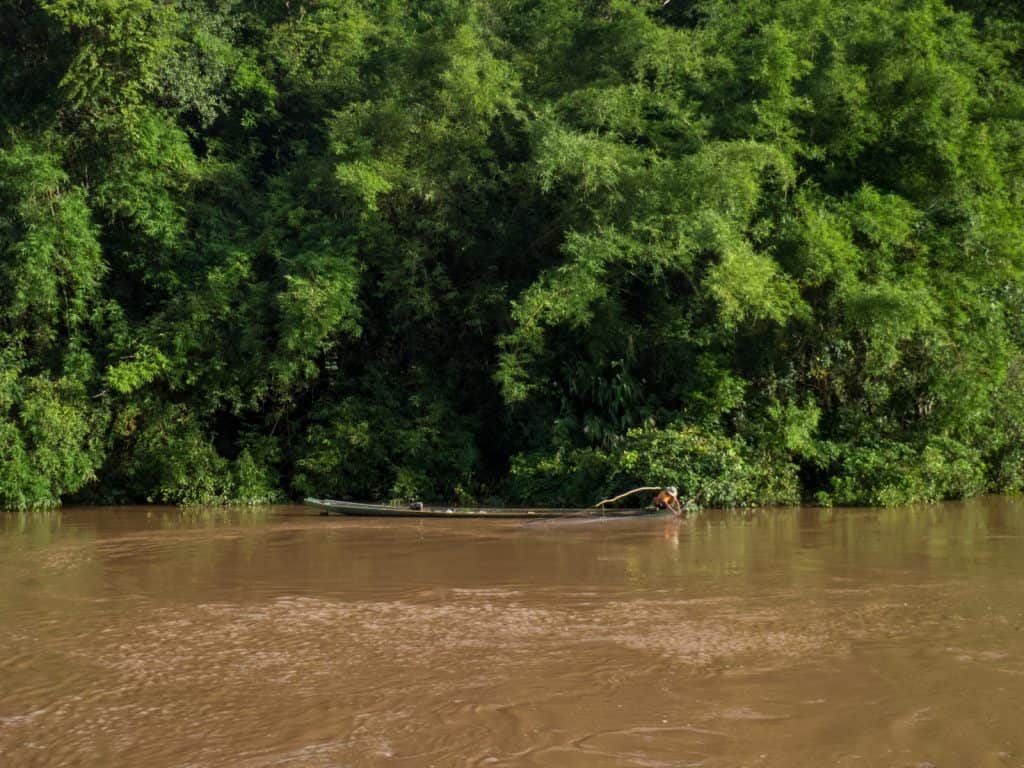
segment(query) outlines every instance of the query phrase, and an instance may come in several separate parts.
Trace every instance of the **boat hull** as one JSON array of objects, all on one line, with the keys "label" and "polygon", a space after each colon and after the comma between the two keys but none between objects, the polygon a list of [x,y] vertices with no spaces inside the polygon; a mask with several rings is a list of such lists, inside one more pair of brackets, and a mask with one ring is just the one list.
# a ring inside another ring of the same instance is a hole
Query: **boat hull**
[{"label": "boat hull", "polygon": [[389,505],[367,504],[326,499],[306,498],[305,503],[319,508],[326,513],[333,512],[349,516],[440,518],[492,518],[496,519],[553,518],[611,518],[644,516],[658,513],[656,509],[614,509],[592,508],[567,509],[557,508],[539,508],[437,507],[410,505]]}]

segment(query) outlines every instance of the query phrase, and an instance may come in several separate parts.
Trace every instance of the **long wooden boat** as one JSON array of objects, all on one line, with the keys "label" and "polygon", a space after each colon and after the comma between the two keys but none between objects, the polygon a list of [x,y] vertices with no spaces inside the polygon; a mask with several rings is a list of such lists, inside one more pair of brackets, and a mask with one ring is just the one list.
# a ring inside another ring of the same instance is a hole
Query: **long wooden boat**
[{"label": "long wooden boat", "polygon": [[306,498],[304,503],[320,508],[323,514],[334,512],[351,516],[452,518],[581,518],[604,517],[608,518],[633,517],[657,514],[661,511],[654,508],[636,509],[621,509],[600,507],[588,508],[557,508],[471,507],[456,506],[442,507],[426,506],[420,503],[401,505],[373,504],[313,498]]}]

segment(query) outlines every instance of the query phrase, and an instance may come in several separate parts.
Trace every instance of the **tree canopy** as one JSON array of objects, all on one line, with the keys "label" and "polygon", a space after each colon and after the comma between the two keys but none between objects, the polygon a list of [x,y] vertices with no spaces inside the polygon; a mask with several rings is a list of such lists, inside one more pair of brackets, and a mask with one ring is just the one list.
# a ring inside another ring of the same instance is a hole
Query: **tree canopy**
[{"label": "tree canopy", "polygon": [[582,504],[639,484],[673,484],[699,504],[829,503],[886,505],[1024,489],[1024,5],[1008,0],[339,0],[0,0],[0,508],[23,509],[68,501],[261,502],[313,494],[357,498]]}]

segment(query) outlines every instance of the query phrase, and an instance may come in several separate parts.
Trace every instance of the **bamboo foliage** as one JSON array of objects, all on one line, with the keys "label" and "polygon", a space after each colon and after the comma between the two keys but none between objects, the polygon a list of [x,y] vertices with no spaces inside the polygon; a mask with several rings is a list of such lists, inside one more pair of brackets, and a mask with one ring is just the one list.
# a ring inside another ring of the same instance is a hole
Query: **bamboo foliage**
[{"label": "bamboo foliage", "polygon": [[1021,5],[1009,0],[676,0],[371,2],[355,0],[113,2],[109,0],[0,0],[0,465],[0,507],[52,506],[64,500],[265,501],[303,494],[586,505],[642,484],[673,485],[698,505],[791,502],[891,504],[1024,488],[1024,336],[1024,103]]}]

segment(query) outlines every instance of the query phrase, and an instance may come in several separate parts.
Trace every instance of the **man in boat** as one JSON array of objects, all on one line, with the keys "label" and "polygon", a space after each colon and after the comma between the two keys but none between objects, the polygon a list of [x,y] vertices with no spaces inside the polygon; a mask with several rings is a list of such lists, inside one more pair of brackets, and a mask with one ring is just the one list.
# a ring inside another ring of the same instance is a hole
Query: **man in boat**
[{"label": "man in boat", "polygon": [[676,517],[681,517],[683,513],[682,506],[678,498],[678,491],[676,487],[672,486],[668,486],[659,492],[652,501],[653,506],[659,510],[671,510]]}]

